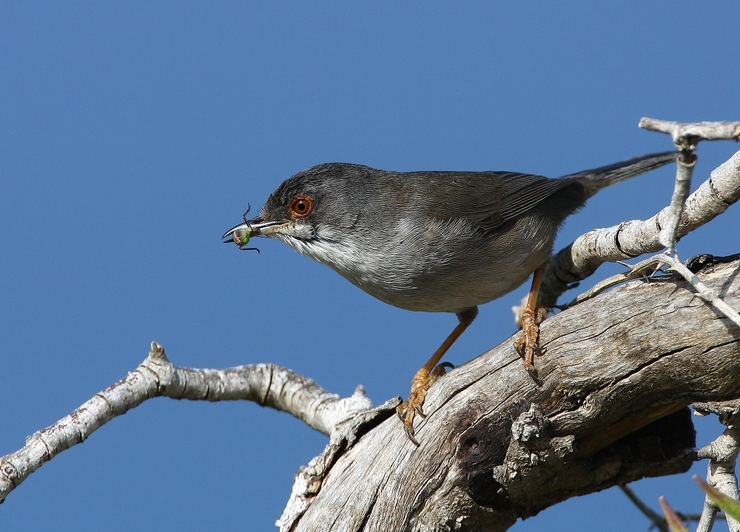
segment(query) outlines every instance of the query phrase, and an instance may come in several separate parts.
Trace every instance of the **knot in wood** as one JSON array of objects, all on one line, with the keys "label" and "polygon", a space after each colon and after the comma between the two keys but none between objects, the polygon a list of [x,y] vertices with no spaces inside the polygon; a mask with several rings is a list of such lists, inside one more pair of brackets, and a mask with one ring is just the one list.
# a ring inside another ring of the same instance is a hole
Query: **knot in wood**
[{"label": "knot in wood", "polygon": [[538,406],[532,403],[528,411],[521,413],[513,423],[511,427],[512,439],[517,442],[523,447],[530,448],[543,448],[547,446],[547,435],[549,426],[549,422],[544,416]]}]

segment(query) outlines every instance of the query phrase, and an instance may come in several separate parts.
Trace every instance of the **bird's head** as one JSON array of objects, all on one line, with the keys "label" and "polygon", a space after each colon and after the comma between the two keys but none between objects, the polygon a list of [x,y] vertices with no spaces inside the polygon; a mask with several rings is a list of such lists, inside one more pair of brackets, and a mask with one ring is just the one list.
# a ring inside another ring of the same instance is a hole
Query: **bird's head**
[{"label": "bird's head", "polygon": [[250,219],[244,214],[244,222],[232,228],[223,235],[226,243],[234,242],[243,250],[252,237],[265,236],[280,239],[296,250],[322,262],[331,263],[338,259],[330,256],[335,253],[341,255],[341,249],[347,242],[348,235],[361,213],[362,205],[360,189],[367,185],[372,186],[366,179],[374,170],[364,166],[340,163],[329,163],[316,166],[295,175],[283,182],[270,196],[257,216]]}]

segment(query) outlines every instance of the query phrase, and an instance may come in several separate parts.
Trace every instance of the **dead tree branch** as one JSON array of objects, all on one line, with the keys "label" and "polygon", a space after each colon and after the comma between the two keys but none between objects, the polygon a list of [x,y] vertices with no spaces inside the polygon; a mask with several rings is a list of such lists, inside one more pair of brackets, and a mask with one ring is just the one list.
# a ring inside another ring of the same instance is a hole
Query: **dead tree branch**
[{"label": "dead tree branch", "polygon": [[[635,281],[551,318],[542,324],[541,339],[548,351],[536,361],[543,384],[537,387],[528,376],[510,341],[446,375],[430,390],[425,409],[427,416],[418,429],[419,449],[405,438],[398,419],[389,419],[333,457],[320,476],[311,477],[311,494],[303,494],[304,514],[287,513],[279,523],[282,530],[362,531],[389,530],[506,530],[520,517],[528,517],[559,501],[649,476],[658,476],[685,471],[696,458],[694,432],[687,405],[699,401],[724,401],[740,397],[740,329],[701,300],[690,285],[677,276],[648,282]],[[699,274],[703,282],[736,310],[740,307],[740,262],[713,265]]]},{"label": "dead tree branch", "polygon": [[[660,236],[662,229],[675,224],[676,210],[668,206],[649,219],[627,221],[612,227],[594,230],[584,234],[554,256],[547,273],[540,296],[540,303],[546,307],[555,306],[558,298],[567,290],[569,285],[584,279],[594,273],[599,266],[605,262],[625,261],[646,253],[653,253],[665,248]],[[711,172],[710,176],[685,201],[676,230],[670,239],[679,238],[712,220],[740,199],[740,150],[727,161]],[[740,123],[729,123],[735,128],[740,128]]]},{"label": "dead tree branch", "polygon": [[[705,414],[712,413],[718,415],[721,422],[727,426],[726,431],[709,445],[699,450],[697,455],[701,459],[709,459],[707,474],[707,482],[729,497],[738,499],[738,483],[736,475],[736,464],[740,448],[740,401],[733,401],[726,403],[699,403],[694,405],[698,412]],[[710,532],[719,508],[707,495],[697,530],[699,532]],[[728,516],[728,524],[730,532],[738,532],[740,528],[740,523]]]},{"label": "dead tree branch", "polygon": [[324,390],[312,380],[276,365],[262,364],[235,367],[221,370],[184,368],[175,367],[167,358],[162,347],[153,341],[148,358],[138,367],[117,383],[98,393],[76,410],[53,425],[28,437],[25,446],[17,451],[0,458],[0,502],[4,501],[10,492],[45,463],[61,452],[82,442],[105,423],[152,398],[162,396],[179,399],[218,401],[229,400],[250,400],[262,405],[285,411],[301,419],[310,426],[328,435],[338,423],[372,407],[360,386],[350,398],[342,399]]},{"label": "dead tree branch", "polygon": [[[399,421],[392,416],[396,400],[374,409],[360,388],[347,400],[328,393],[309,379],[273,365],[242,366],[223,370],[176,368],[156,343],[140,367],[52,426],[29,437],[23,448],[0,459],[0,501],[46,461],[85,439],[106,422],[155,396],[212,401],[245,399],[288,412],[331,437],[326,451],[299,472],[287,507],[278,524],[285,531],[473,530],[504,531],[520,517],[528,517],[562,500],[642,478],[684,472],[697,457],[693,428],[686,405],[697,402],[722,402],[740,398],[740,327],[729,319],[740,307],[740,260],[713,262],[686,282],[677,275],[630,283],[543,322],[540,340],[547,353],[536,361],[541,384],[533,383],[509,341],[443,377],[430,391],[425,404],[425,421],[417,428],[418,449],[405,437]],[[623,259],[662,248],[659,235],[667,214],[662,211],[649,220],[629,222],[585,235],[557,256],[559,261],[552,286],[561,287],[596,269],[605,260]],[[740,151],[716,170],[687,200],[678,225],[679,237],[712,219],[740,198]],[[705,448],[701,454],[720,461]]]}]

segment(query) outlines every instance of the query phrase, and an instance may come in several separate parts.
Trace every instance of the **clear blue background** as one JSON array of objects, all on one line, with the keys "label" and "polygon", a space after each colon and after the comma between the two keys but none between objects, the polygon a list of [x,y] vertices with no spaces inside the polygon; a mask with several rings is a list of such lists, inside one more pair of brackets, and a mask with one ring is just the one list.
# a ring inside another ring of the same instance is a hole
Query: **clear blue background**
[{"label": "clear blue background", "polygon": [[[325,267],[305,259],[277,241],[258,240],[261,256],[221,244],[220,235],[239,221],[248,202],[256,210],[283,178],[319,162],[348,161],[389,169],[514,170],[557,176],[672,147],[668,137],[636,128],[641,116],[687,121],[739,119],[740,51],[737,42],[740,2],[403,2],[139,2],[4,2],[0,4],[0,369],[2,380],[0,456],[22,447],[26,436],[53,423],[134,368],[146,357],[150,340],[160,341],[175,364],[210,368],[269,361],[308,375],[333,392],[348,395],[361,382],[375,403],[407,393],[411,377],[456,323],[453,315],[404,312],[374,300]],[[32,475],[0,507],[3,530],[193,530],[216,529],[271,530],[289,495],[294,472],[322,450],[327,439],[287,415],[246,403],[195,403],[159,398],[115,420]],[[606,191],[568,221],[560,236],[559,248],[588,229],[651,215],[669,202],[674,171],[666,168]],[[648,523],[618,490],[614,489],[564,503],[515,526],[514,530],[647,530]],[[483,307],[479,318],[451,351],[447,360],[460,365],[514,332],[510,309],[527,290],[523,289]],[[739,208],[735,205],[725,216],[680,242],[680,255],[738,253]],[[654,507],[661,493],[683,511],[700,511],[702,496],[687,476],[637,482],[633,487]],[[735,151],[736,143],[701,144],[697,181]],[[711,420],[700,422],[700,444],[712,440],[722,428]]]}]

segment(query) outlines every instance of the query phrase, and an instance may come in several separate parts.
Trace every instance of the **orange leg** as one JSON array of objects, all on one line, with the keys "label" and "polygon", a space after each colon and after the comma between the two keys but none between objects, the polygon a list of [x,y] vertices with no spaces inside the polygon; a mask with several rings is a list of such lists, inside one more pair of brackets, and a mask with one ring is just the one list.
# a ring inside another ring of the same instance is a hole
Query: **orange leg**
[{"label": "orange leg", "polygon": [[515,341],[515,348],[519,354],[524,360],[524,367],[535,382],[539,383],[534,363],[534,356],[542,354],[542,349],[539,345],[539,324],[542,320],[542,317],[538,315],[538,311],[543,309],[538,309],[537,305],[539,293],[548,265],[547,263],[538,268],[534,273],[532,284],[521,318],[522,328],[522,333]]},{"label": "orange leg", "polygon": [[408,400],[397,407],[397,412],[404,425],[405,430],[409,438],[416,446],[420,445],[414,436],[413,421],[416,413],[424,417],[422,407],[428,390],[437,379],[445,373],[445,365],[437,365],[444,355],[465,330],[474,320],[478,313],[477,306],[457,314],[459,323],[452,332],[427,362],[417,373],[412,380],[411,390]]}]

